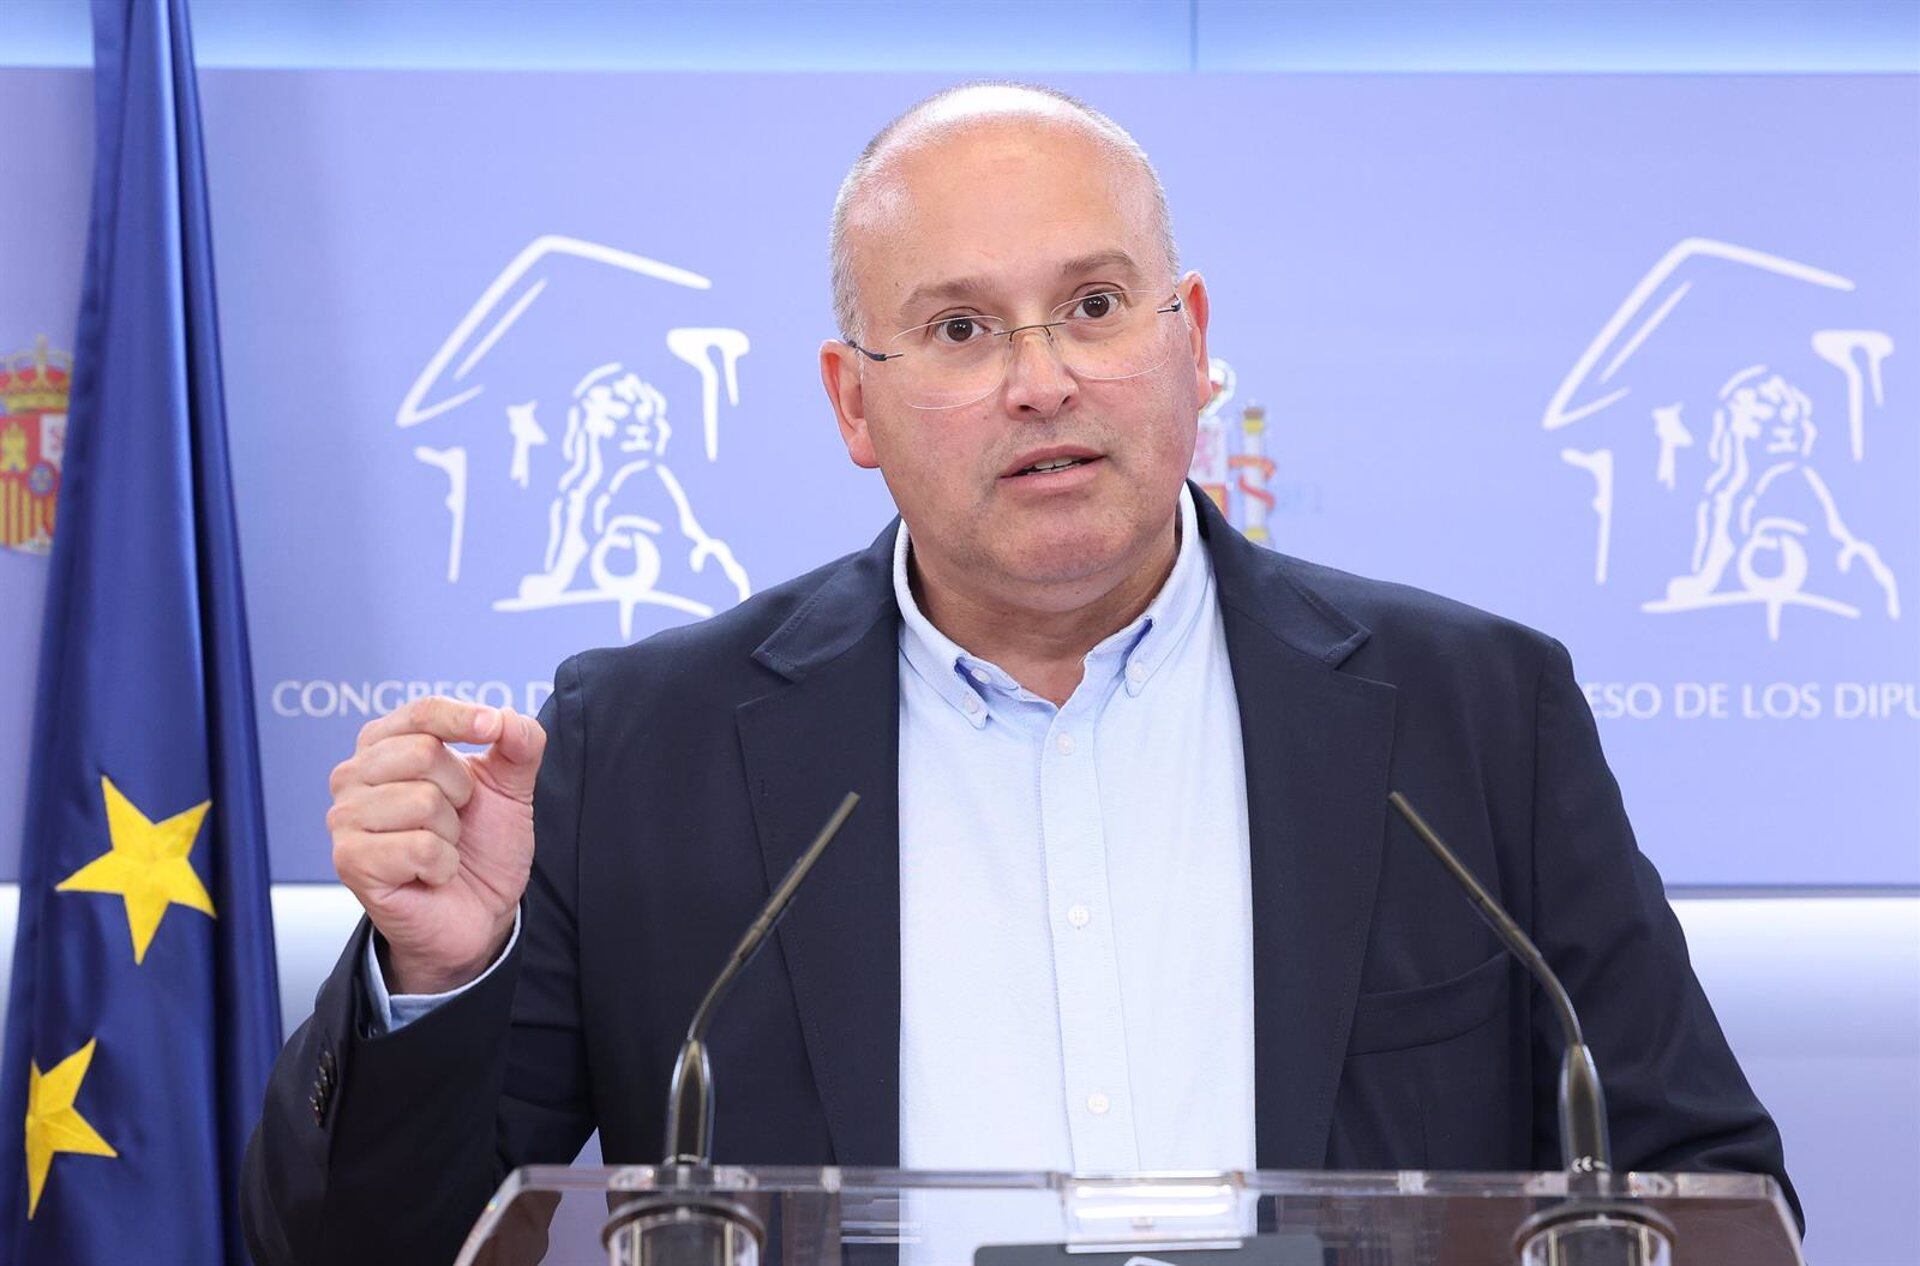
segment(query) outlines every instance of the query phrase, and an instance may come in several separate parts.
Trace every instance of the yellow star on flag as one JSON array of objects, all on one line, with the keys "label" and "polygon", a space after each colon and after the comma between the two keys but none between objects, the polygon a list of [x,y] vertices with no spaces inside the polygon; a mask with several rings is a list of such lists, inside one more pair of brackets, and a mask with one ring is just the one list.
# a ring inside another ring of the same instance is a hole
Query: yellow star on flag
[{"label": "yellow star on flag", "polygon": [[148,818],[104,775],[102,784],[112,848],[57,885],[57,891],[121,895],[124,901],[137,965],[142,962],[168,906],[179,903],[214,917],[213,902],[188,859],[211,802],[205,801],[156,824]]},{"label": "yellow star on flag", "polygon": [[43,1074],[36,1062],[30,1062],[30,1086],[25,1128],[25,1147],[29,1184],[29,1220],[33,1217],[42,1196],[54,1155],[61,1152],[116,1158],[118,1153],[73,1106],[96,1048],[97,1039],[90,1039],[84,1046]]}]

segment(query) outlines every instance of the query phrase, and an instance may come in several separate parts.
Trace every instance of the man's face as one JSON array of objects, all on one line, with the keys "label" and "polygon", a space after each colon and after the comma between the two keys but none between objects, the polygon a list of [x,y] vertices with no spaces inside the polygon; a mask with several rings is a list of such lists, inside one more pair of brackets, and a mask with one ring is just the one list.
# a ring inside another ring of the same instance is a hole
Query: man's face
[{"label": "man's face", "polygon": [[[1031,586],[1125,575],[1151,554],[1170,521],[1192,456],[1198,407],[1208,390],[1205,287],[1196,273],[1175,285],[1156,234],[1143,174],[1119,164],[1090,140],[1060,125],[1002,120],[909,152],[897,159],[894,182],[876,188],[854,232],[854,257],[867,345],[886,348],[898,330],[969,313],[999,316],[1012,328],[1049,320],[1056,306],[1113,287],[1147,291],[1161,308],[1178,292],[1187,311],[1151,317],[1158,367],[1119,381],[1080,378],[1067,370],[1044,332],[1016,335],[1004,384],[984,398],[958,408],[912,408],[901,361],[874,363],[834,340],[822,347],[823,375],[853,461],[880,469],[912,535],[923,567],[1032,600]],[[1036,460],[1065,454],[1089,460],[1059,473],[1020,474]]]}]

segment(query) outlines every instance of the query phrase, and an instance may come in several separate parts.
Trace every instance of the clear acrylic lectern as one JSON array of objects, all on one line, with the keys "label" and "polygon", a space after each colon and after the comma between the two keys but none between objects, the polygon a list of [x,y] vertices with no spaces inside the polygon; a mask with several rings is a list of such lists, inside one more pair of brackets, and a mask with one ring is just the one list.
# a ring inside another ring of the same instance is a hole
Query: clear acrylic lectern
[{"label": "clear acrylic lectern", "polygon": [[[1804,1266],[1797,1232],[1777,1184],[1765,1177],[1722,1174],[1624,1174],[1572,1180],[1564,1173],[1278,1172],[1101,1177],[1019,1172],[913,1172],[875,1169],[637,1166],[618,1168],[527,1167],[510,1174],[470,1234],[456,1266],[678,1266],[682,1263],[797,1266],[1422,1266],[1429,1264],[1556,1266],[1635,1261],[1654,1266]],[[1617,1226],[1608,1209],[1627,1211]]]}]

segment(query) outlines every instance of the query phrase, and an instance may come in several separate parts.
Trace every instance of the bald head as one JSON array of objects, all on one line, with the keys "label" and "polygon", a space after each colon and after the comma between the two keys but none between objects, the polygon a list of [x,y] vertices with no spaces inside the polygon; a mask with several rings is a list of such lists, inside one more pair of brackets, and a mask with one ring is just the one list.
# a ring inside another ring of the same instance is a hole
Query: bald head
[{"label": "bald head", "polygon": [[1165,193],[1155,169],[1138,143],[1112,119],[1068,94],[1040,86],[998,82],[968,84],[944,90],[915,104],[875,135],[843,179],[833,210],[830,253],[834,315],[842,335],[858,340],[871,332],[863,330],[859,286],[859,255],[864,245],[890,222],[901,204],[911,198],[906,185],[915,159],[984,133],[1019,130],[1045,137],[1050,134],[1089,151],[1110,166],[1117,185],[1135,190],[1152,222],[1149,238],[1162,250],[1167,276],[1178,270],[1177,253]]}]

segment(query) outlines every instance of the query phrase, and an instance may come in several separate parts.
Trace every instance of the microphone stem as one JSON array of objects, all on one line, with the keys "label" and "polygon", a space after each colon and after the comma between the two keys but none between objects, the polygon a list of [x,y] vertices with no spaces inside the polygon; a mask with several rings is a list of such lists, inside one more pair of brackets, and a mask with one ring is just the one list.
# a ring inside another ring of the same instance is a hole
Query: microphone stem
[{"label": "microphone stem", "polygon": [[708,990],[690,1022],[686,1037],[687,1042],[703,1042],[718,1005],[737,977],[756,956],[787,909],[799,887],[858,803],[860,798],[856,792],[849,792],[781,882],[732,952],[727,963]]},{"label": "microphone stem", "polygon": [[1611,1170],[1611,1160],[1604,1098],[1597,1070],[1569,994],[1531,939],[1401,794],[1394,790],[1387,799],[1467,894],[1478,914],[1502,942],[1525,965],[1547,995],[1563,1031],[1564,1047],[1558,1093],[1563,1161],[1568,1170],[1577,1174]]},{"label": "microphone stem", "polygon": [[739,975],[755,959],[791,903],[795,894],[859,801],[858,793],[849,792],[770,896],[707,991],[690,1022],[673,1071],[668,1108],[666,1157],[668,1163],[703,1165],[710,1161],[714,1105],[712,1070],[705,1038],[717,1009]]}]

